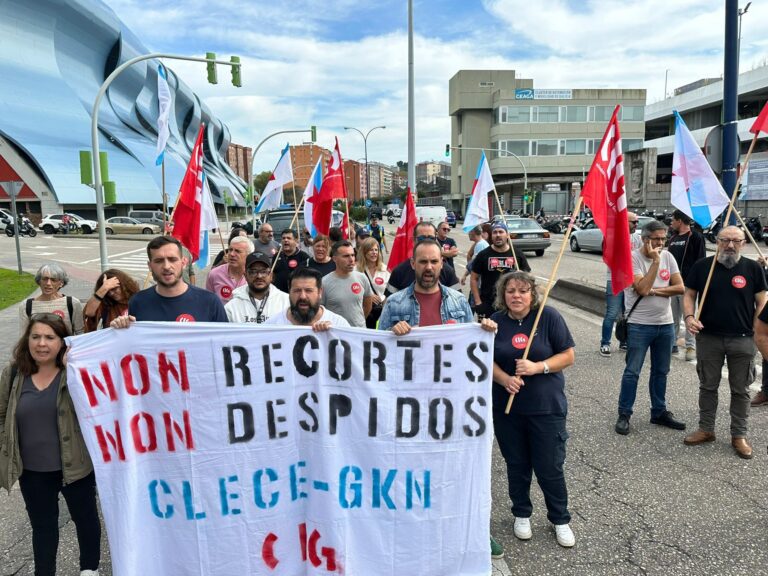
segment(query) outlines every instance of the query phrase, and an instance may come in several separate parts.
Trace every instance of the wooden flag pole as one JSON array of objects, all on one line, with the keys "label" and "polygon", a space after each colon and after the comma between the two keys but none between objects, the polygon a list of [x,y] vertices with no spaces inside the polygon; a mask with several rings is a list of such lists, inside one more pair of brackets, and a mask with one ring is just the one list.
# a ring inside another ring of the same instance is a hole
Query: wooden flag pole
[{"label": "wooden flag pole", "polygon": [[[580,195],[575,206],[569,222],[569,224],[563,239],[559,253],[547,283],[546,289],[536,315],[534,321],[522,359],[527,359],[536,331],[539,321],[551,290],[554,284],[557,272],[571,233],[573,229],[575,221],[583,203],[583,197]],[[511,392],[505,408],[505,414],[509,414],[516,395]]]},{"label": "wooden flag pole", "polygon": [[[290,229],[293,229],[294,224],[297,223],[298,219],[299,212],[304,203],[305,198],[303,195],[301,200],[296,208],[294,215],[289,226]],[[274,257],[272,265],[271,272],[273,273],[277,263],[280,255],[282,251],[282,241],[278,250]],[[299,234],[299,242],[301,239],[301,234]]]},{"label": "wooden flag pole", "polygon": [[[749,162],[751,156],[759,135],[759,132],[754,136],[745,159],[744,166],[740,173],[735,185],[730,201],[726,215],[724,219],[722,228],[726,227],[731,215],[734,210],[734,206],[738,195],[743,175],[746,173]],[[720,244],[716,241],[716,248],[712,263],[708,274],[707,279],[698,304],[698,308],[695,312],[694,319],[698,321],[708,293],[720,249]]]},{"label": "wooden flag pole", "polygon": [[[506,221],[503,209],[497,192],[494,185],[493,190],[495,199],[498,207],[500,211],[500,215],[506,228]],[[519,265],[515,250],[511,239],[508,239],[509,244],[511,249],[513,253],[513,257],[516,271],[519,271]]]}]

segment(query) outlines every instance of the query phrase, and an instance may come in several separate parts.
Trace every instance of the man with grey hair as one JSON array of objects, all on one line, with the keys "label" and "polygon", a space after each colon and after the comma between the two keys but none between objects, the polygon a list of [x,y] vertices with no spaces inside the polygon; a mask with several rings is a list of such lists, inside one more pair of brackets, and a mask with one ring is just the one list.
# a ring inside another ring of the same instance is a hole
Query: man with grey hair
[{"label": "man with grey hair", "polygon": [[642,246],[632,252],[633,270],[633,284],[624,290],[626,305],[630,312],[627,322],[628,334],[628,344],[625,369],[622,378],[618,406],[619,415],[615,427],[616,433],[624,435],[629,434],[629,421],[636,396],[638,380],[647,353],[650,348],[651,365],[649,380],[649,389],[651,404],[651,423],[678,430],[685,430],[685,424],[675,419],[673,413],[666,408],[666,392],[667,378],[670,368],[672,346],[674,338],[673,321],[670,298],[684,293],[683,282],[676,260],[664,247],[666,240],[666,225],[653,219],[643,227],[641,234]]},{"label": "man with grey hair", "polygon": [[232,297],[233,292],[239,287],[247,285],[245,265],[247,256],[253,252],[253,242],[245,236],[235,236],[230,241],[227,256],[227,264],[212,269],[209,273],[206,282],[206,290],[212,292],[221,300],[222,304],[228,303]]},{"label": "man with grey hair", "polygon": [[[715,441],[714,427],[718,402],[718,392],[723,366],[727,362],[729,383],[731,392],[730,415],[731,444],[739,457],[749,460],[754,454],[747,440],[747,425],[750,405],[749,386],[754,378],[755,344],[753,340],[753,325],[765,302],[766,281],[760,265],[751,259],[742,258],[740,252],[745,241],[743,231],[735,226],[726,226],[717,236],[718,250],[715,256],[702,259],[695,263],[685,281],[684,307],[686,328],[696,336],[697,350],[697,371],[700,379],[699,394],[699,429],[684,438],[685,445],[696,445]],[[714,257],[717,258],[704,305],[699,304],[700,318],[696,318],[694,314],[696,300],[703,292]]]}]

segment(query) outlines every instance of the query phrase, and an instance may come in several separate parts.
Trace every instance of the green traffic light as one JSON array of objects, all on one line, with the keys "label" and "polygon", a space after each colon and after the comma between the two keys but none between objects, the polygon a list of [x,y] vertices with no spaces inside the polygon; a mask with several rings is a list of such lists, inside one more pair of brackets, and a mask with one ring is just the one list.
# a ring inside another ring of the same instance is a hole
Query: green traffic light
[{"label": "green traffic light", "polygon": [[313,125],[310,127],[311,131],[311,140],[313,143],[317,141],[317,129],[315,125]]},{"label": "green traffic light", "polygon": [[445,153],[445,157],[449,157],[450,155],[450,144],[446,144]]},{"label": "green traffic light", "polygon": [[[207,72],[208,82],[212,84],[218,84],[216,65],[214,62],[207,62]],[[216,54],[211,52],[206,52],[206,60],[216,60]]]},{"label": "green traffic light", "polygon": [[241,76],[241,72],[240,57],[236,56],[231,56],[230,61],[234,66],[231,66],[232,80],[232,84],[236,87],[242,87]]}]

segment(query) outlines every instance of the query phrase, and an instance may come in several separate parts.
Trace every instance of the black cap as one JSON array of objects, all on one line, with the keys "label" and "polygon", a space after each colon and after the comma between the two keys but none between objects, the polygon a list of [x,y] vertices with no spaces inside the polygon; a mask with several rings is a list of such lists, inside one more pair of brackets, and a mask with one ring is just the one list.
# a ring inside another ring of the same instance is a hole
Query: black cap
[{"label": "black cap", "polygon": [[248,268],[253,264],[259,262],[264,264],[268,267],[272,265],[272,258],[269,256],[261,252],[253,252],[247,256],[246,261],[246,268]]}]

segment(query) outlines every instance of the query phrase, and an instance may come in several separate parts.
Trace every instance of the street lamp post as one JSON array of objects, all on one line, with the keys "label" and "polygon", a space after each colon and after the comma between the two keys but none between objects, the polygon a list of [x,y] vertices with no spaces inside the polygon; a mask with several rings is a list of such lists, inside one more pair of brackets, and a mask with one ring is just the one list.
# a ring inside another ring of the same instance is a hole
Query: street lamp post
[{"label": "street lamp post", "polygon": [[357,128],[353,127],[342,127],[346,130],[355,130],[360,134],[364,141],[364,150],[366,173],[366,199],[370,198],[370,176],[368,163],[367,144],[367,139],[371,132],[377,129],[385,129],[387,126],[382,125],[380,126],[376,126],[368,130],[365,134]]},{"label": "street lamp post", "polygon": [[[525,165],[519,156],[509,151],[505,150],[500,150],[480,148],[467,147],[459,146],[451,146],[450,149],[463,150],[479,150],[477,151],[504,153],[505,156],[511,156],[517,159],[520,163],[523,171],[524,181],[524,196],[527,192],[528,188],[528,184],[527,171]],[[524,203],[524,210],[525,208],[525,201]]]},{"label": "street lamp post", "polygon": [[737,63],[740,62],[740,47],[742,35],[742,19],[743,15],[747,13],[750,7],[752,2],[748,2],[743,9],[741,8],[738,9],[738,30],[737,53]]},{"label": "street lamp post", "polygon": [[135,57],[118,66],[105,80],[97,93],[92,112],[91,126],[93,171],[94,175],[94,189],[96,197],[96,207],[98,227],[100,256],[100,264],[103,272],[109,267],[106,240],[106,230],[104,210],[103,187],[100,162],[99,147],[98,115],[101,101],[114,79],[127,68],[138,62],[151,59],[169,59],[220,64],[239,67],[240,63],[206,58],[191,57],[161,53],[153,53]]}]

